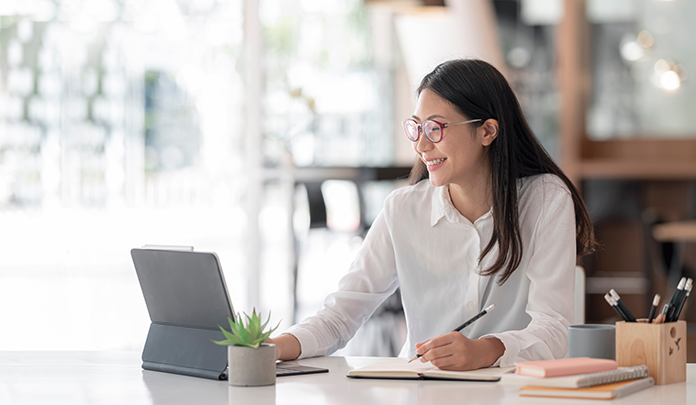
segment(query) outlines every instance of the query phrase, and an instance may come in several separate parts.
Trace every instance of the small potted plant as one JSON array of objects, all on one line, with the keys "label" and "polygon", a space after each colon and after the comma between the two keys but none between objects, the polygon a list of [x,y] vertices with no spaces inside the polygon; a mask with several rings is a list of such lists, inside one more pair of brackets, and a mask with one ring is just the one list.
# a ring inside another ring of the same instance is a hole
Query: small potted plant
[{"label": "small potted plant", "polygon": [[227,340],[212,341],[219,345],[228,345],[228,381],[230,385],[239,386],[258,386],[275,384],[276,374],[276,356],[275,345],[262,343],[277,329],[279,325],[269,330],[264,331],[270,319],[270,313],[265,323],[261,324],[261,317],[254,309],[251,316],[244,314],[247,322],[243,322],[242,316],[237,314],[236,320],[229,318],[230,332],[219,326]]}]

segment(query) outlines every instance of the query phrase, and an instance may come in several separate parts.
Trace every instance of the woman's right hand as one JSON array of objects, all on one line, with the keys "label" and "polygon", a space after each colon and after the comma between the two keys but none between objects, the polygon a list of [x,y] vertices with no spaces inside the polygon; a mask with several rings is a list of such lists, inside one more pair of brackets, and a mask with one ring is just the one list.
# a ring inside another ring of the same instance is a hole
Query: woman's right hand
[{"label": "woman's right hand", "polygon": [[301,345],[295,336],[286,333],[276,337],[266,339],[263,343],[275,344],[276,348],[276,360],[293,360],[299,357],[301,353]]}]

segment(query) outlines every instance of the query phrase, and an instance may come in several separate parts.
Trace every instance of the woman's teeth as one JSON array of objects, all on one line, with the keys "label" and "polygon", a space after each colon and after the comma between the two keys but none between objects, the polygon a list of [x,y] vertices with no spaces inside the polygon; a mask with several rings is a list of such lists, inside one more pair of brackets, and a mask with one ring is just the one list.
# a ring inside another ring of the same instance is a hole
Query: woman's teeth
[{"label": "woman's teeth", "polygon": [[426,164],[429,166],[431,166],[439,164],[445,161],[447,159],[445,158],[439,158],[441,159],[437,159],[430,161],[426,161]]}]

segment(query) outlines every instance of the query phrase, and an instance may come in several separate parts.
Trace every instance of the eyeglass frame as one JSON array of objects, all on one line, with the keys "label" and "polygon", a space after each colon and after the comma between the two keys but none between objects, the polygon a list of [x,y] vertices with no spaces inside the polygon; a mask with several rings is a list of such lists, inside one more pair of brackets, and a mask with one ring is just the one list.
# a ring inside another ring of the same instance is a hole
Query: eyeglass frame
[{"label": "eyeglass frame", "polygon": [[[473,123],[473,122],[484,121],[481,119],[476,119],[465,121],[453,123],[441,123],[437,121],[433,120],[427,120],[420,124],[415,120],[410,118],[402,121],[402,126],[406,135],[408,139],[415,143],[420,139],[421,133],[423,133],[430,142],[435,143],[439,143],[444,137],[444,128],[457,125]],[[435,123],[438,127],[441,134],[440,139],[436,141],[431,138],[423,129],[423,127],[427,122],[431,122]],[[415,124],[418,129],[417,136],[415,140],[410,137],[408,132],[405,126],[407,122],[411,122]]]}]

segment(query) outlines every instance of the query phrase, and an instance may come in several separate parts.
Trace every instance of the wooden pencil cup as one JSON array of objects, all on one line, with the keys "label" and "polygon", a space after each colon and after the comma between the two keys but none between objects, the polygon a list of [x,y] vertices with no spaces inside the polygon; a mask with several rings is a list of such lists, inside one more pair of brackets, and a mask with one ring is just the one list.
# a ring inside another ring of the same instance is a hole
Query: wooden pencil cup
[{"label": "wooden pencil cup", "polygon": [[664,385],[686,381],[686,362],[687,356],[686,321],[681,321],[658,324],[639,322],[622,322],[616,322],[616,359],[620,367],[647,365],[656,385]]}]

